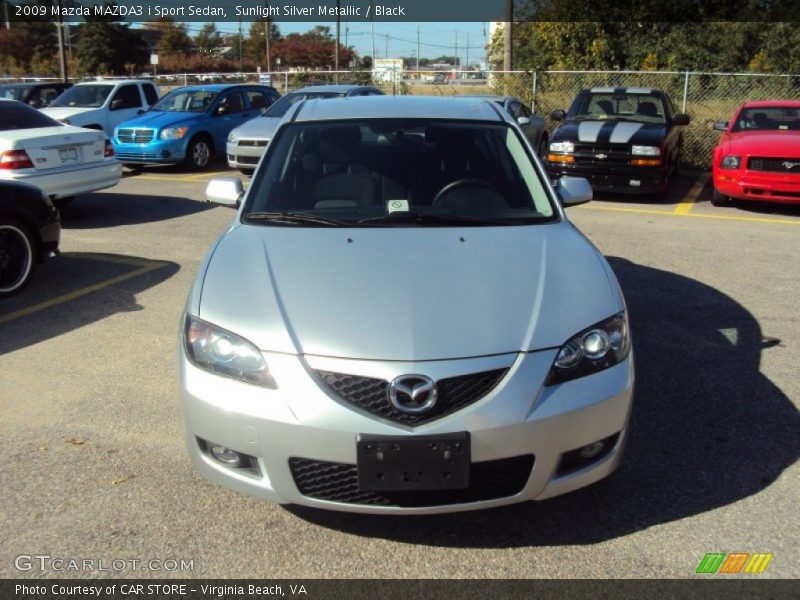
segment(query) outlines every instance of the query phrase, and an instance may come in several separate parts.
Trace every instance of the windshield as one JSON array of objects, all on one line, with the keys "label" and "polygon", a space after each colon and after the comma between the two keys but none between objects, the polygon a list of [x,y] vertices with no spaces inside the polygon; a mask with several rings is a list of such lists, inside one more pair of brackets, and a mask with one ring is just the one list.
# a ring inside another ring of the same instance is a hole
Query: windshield
[{"label": "windshield", "polygon": [[76,85],[63,92],[59,97],[50,104],[51,107],[75,107],[96,108],[102,106],[114,87],[113,85],[102,84],[92,85]]},{"label": "windshield", "polygon": [[58,122],[39,111],[25,104],[14,102],[0,102],[0,131],[28,129],[47,127],[63,126],[63,124]]},{"label": "windshield", "polygon": [[243,215],[244,222],[284,226],[439,226],[516,225],[553,220],[556,213],[523,142],[514,129],[503,124],[409,119],[376,120],[285,124],[264,162],[264,171],[256,176]]},{"label": "windshield", "polygon": [[31,86],[0,86],[0,98],[12,99],[13,100],[24,101],[27,96]]},{"label": "windshield", "polygon": [[176,90],[166,95],[149,110],[154,111],[177,112],[186,112],[203,113],[208,109],[219,93],[215,91],[203,90]]},{"label": "windshield", "polygon": [[660,97],[652,94],[616,93],[602,93],[586,92],[578,95],[567,113],[568,119],[623,120],[662,124],[666,123],[664,103]]},{"label": "windshield", "polygon": [[261,116],[266,117],[272,117],[277,118],[282,117],[288,111],[291,106],[304,99],[319,98],[328,98],[345,97],[345,93],[319,92],[295,92],[282,97],[268,108],[266,112]]},{"label": "windshield", "polygon": [[755,130],[787,130],[800,131],[800,108],[796,107],[781,107],[761,107],[747,108],[741,111],[732,129],[733,132]]}]

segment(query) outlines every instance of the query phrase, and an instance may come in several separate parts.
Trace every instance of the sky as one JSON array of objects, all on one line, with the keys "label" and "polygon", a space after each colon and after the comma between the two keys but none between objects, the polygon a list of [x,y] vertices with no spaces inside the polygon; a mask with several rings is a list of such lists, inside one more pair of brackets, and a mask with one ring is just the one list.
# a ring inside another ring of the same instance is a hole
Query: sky
[{"label": "sky", "polygon": [[[455,54],[456,36],[458,45],[458,55],[463,64],[480,62],[485,57],[485,47],[489,34],[489,24],[478,22],[431,22],[423,23],[403,22],[399,23],[377,22],[374,24],[375,44],[375,52],[378,58],[387,57],[392,58],[402,56],[415,56],[417,51],[417,32],[419,28],[420,54],[421,58],[432,58],[444,55],[451,56]],[[341,43],[353,46],[360,56],[372,55],[372,37],[370,31],[370,23],[366,22],[343,23],[339,26]],[[335,23],[329,21],[316,23],[300,22],[277,22],[281,34],[302,33],[318,25],[328,26],[335,32]],[[235,33],[238,28],[237,23],[217,23],[218,31]],[[199,31],[203,23],[186,23],[189,29],[188,33],[193,36]],[[242,26],[245,36],[249,30],[250,22],[245,22]]]}]

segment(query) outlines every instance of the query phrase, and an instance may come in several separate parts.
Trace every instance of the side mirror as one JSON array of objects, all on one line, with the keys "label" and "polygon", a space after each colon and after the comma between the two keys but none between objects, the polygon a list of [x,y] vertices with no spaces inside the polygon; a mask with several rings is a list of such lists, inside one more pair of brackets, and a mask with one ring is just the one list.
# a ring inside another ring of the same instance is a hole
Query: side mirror
[{"label": "side mirror", "polygon": [[215,108],[214,113],[215,116],[220,116],[226,114],[228,111],[227,106],[223,105],[219,105]]},{"label": "side mirror", "polygon": [[561,110],[555,110],[551,112],[551,119],[555,121],[561,121],[564,119],[565,115],[565,111]]},{"label": "side mirror", "polygon": [[557,180],[555,187],[556,192],[562,203],[566,207],[587,203],[593,199],[593,192],[588,180],[581,177],[563,176]]},{"label": "side mirror", "polygon": [[112,100],[112,101],[110,105],[110,110],[114,111],[117,110],[124,108],[124,100],[120,98],[119,98]]},{"label": "side mirror", "polygon": [[672,116],[672,124],[676,126],[684,126],[689,125],[691,118],[688,114],[677,114]]},{"label": "side mirror", "polygon": [[729,122],[727,121],[715,121],[713,125],[713,129],[719,131],[727,131],[728,125],[729,127]]},{"label": "side mirror", "polygon": [[525,126],[530,124],[531,122],[530,118],[523,116],[522,116],[517,119],[518,124],[521,126]]},{"label": "side mirror", "polygon": [[244,192],[243,184],[240,179],[233,177],[212,178],[209,182],[206,189],[206,201],[234,208],[238,208]]}]

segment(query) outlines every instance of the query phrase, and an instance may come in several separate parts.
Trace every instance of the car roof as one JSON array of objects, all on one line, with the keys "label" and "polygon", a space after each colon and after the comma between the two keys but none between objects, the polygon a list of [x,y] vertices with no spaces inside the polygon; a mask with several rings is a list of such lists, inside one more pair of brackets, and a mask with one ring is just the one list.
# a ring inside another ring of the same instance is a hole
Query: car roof
[{"label": "car roof", "polygon": [[353,90],[370,89],[377,89],[372,86],[336,84],[329,85],[316,85],[304,87],[294,91],[295,93],[299,92],[304,93],[325,92],[336,93],[346,93]]},{"label": "car roof", "polygon": [[349,98],[319,99],[310,99],[298,103],[291,114],[290,120],[301,122],[309,122],[331,120],[401,118],[437,119],[502,122],[508,119],[493,102],[485,99],[446,97],[414,96],[393,96],[386,95]]},{"label": "car roof", "polygon": [[253,83],[249,84],[233,83],[221,84],[201,84],[179,87],[171,91],[200,91],[219,92],[228,89],[240,87],[243,88],[268,88],[272,87]]},{"label": "car roof", "polygon": [[115,85],[137,83],[152,83],[147,80],[135,79],[125,79],[121,80],[117,79],[98,79],[96,80],[84,81],[74,84],[78,86],[85,85],[95,85],[99,84],[103,85]]},{"label": "car roof", "polygon": [[795,107],[800,108],[800,100],[762,100],[760,101],[749,101],[744,103],[741,108],[753,108],[784,107]]}]

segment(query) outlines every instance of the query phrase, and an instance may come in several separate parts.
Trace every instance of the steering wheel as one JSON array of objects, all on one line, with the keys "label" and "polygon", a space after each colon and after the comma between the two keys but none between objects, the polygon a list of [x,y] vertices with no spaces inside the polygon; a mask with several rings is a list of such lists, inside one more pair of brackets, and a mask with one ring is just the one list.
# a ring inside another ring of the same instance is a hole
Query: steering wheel
[{"label": "steering wheel", "polygon": [[463,178],[451,182],[445,185],[436,195],[433,200],[432,205],[435,206],[441,202],[442,198],[456,189],[464,187],[470,187],[489,190],[498,193],[498,189],[490,183],[486,181],[472,178]]}]

